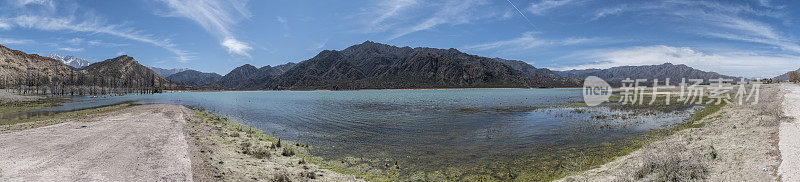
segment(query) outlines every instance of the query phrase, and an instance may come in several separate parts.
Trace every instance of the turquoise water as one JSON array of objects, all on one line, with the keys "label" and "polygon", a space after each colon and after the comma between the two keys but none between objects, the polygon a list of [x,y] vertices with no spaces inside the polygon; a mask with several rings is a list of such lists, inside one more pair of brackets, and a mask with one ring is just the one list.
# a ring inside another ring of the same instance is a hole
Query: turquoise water
[{"label": "turquoise water", "polygon": [[197,106],[239,119],[246,124],[261,128],[280,138],[311,144],[313,154],[332,160],[342,160],[347,157],[368,158],[386,161],[398,161],[411,169],[433,170],[451,167],[473,167],[499,161],[512,161],[557,148],[570,148],[624,139],[680,121],[690,111],[684,110],[650,116],[641,116],[625,119],[597,119],[592,116],[620,114],[635,115],[637,111],[615,111],[604,107],[582,108],[546,107],[556,105],[565,105],[582,100],[581,89],[468,89],[464,90],[374,90],[352,91],[264,91],[242,92],[190,92],[93,98],[79,97],[61,107],[47,109],[43,111],[71,110],[134,100],[139,104],[164,103]]}]

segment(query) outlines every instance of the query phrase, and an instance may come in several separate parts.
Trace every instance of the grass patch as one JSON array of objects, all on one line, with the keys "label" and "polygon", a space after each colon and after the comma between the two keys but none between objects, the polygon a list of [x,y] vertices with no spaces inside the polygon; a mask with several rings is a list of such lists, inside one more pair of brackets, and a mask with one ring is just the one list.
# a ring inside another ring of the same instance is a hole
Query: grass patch
[{"label": "grass patch", "polygon": [[34,101],[16,102],[12,102],[0,103],[0,114],[14,113],[27,111],[47,108],[59,106],[65,101],[61,98],[50,98],[45,98]]},{"label": "grass patch", "polygon": [[0,132],[12,131],[16,131],[33,128],[55,124],[70,121],[71,118],[73,118],[91,115],[101,113],[119,110],[131,107],[135,105],[131,102],[125,102],[112,105],[102,106],[79,110],[62,112],[50,115],[37,116],[28,118],[5,121],[0,122]]}]

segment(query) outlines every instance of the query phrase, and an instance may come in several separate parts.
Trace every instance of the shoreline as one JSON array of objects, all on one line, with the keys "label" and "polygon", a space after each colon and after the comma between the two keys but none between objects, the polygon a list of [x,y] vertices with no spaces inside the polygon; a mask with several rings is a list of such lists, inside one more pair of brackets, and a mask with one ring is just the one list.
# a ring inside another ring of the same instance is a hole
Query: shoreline
[{"label": "shoreline", "polygon": [[522,89],[526,90],[549,89],[580,89],[583,87],[555,87],[551,88],[420,88],[398,89],[362,89],[340,90],[321,89],[297,90],[164,90],[165,93],[176,92],[176,93],[183,92],[249,92],[272,91],[278,92],[283,91],[382,91],[405,90],[503,90]]},{"label": "shoreline", "polygon": [[778,148],[778,127],[785,119],[782,107],[784,92],[780,84],[763,85],[759,104],[753,105],[742,105],[730,104],[696,122],[701,127],[691,127],[679,130],[672,134],[655,138],[641,148],[627,155],[618,157],[611,162],[602,165],[596,168],[581,172],[577,172],[556,181],[693,181],[697,180],[720,181],[779,181],[778,167],[781,163],[781,152]]},{"label": "shoreline", "polygon": [[[37,181],[78,180],[122,181],[132,179],[151,181],[257,181],[262,180],[285,181],[362,181],[351,175],[345,175],[331,171],[313,163],[314,159],[303,150],[304,144],[287,141],[278,141],[276,147],[274,138],[250,128],[249,133],[241,128],[249,127],[226,117],[189,109],[182,105],[156,104],[137,105],[129,103],[111,105],[21,119],[10,120],[0,127],[0,156],[9,156],[0,159],[0,181],[31,180]],[[50,100],[38,100],[33,102],[50,102]],[[254,152],[262,152],[258,157]],[[19,107],[28,108],[28,104]]]}]

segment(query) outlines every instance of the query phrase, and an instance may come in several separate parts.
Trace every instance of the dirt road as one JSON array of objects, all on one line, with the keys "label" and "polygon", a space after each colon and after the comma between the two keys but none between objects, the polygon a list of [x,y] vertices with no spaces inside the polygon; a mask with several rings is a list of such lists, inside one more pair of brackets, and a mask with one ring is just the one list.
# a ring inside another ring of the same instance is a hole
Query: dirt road
[{"label": "dirt road", "polygon": [[793,84],[784,84],[783,87],[787,92],[784,97],[783,108],[787,116],[793,117],[793,121],[781,123],[780,127],[779,142],[779,148],[781,152],[782,163],[779,168],[779,173],[782,177],[782,181],[800,181],[800,86]]},{"label": "dirt road", "polygon": [[85,121],[69,122],[38,128],[9,133],[0,134],[0,181],[166,181],[192,181],[191,164],[184,135],[185,123],[184,115],[179,108],[168,105],[145,105],[102,114]]}]

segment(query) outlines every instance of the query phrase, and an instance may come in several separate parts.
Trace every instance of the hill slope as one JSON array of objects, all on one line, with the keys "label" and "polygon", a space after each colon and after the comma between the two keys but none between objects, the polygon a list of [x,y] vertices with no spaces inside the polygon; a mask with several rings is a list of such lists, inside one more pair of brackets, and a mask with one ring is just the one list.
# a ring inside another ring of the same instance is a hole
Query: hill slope
[{"label": "hill slope", "polygon": [[[36,89],[53,92],[58,91],[64,91],[62,86],[94,86],[90,89],[86,88],[69,88],[81,91],[79,92],[105,93],[110,90],[102,90],[98,87],[111,88],[134,88],[141,92],[145,92],[151,88],[157,86],[169,86],[171,83],[148,68],[143,66],[131,57],[123,55],[115,58],[92,64],[81,69],[75,70],[55,59],[34,54],[27,54],[23,52],[10,49],[0,45],[0,76],[2,76],[2,83],[6,86],[21,86],[36,87],[27,89]],[[127,89],[132,92],[135,89]],[[54,90],[59,88],[62,90]]]},{"label": "hill slope", "polygon": [[193,70],[188,70],[171,75],[165,78],[174,82],[181,83],[194,86],[200,86],[204,85],[213,84],[217,82],[222,76],[218,74],[214,73],[205,73]]},{"label": "hill slope", "polygon": [[651,84],[653,79],[658,79],[663,82],[666,78],[670,78],[670,83],[674,85],[680,83],[682,78],[691,79],[703,79],[706,83],[711,79],[725,78],[726,79],[734,79],[735,82],[740,80],[736,77],[723,75],[713,72],[708,72],[692,68],[683,64],[675,65],[669,63],[665,63],[660,65],[630,66],[626,66],[614,67],[606,69],[593,69],[579,70],[559,71],[555,73],[561,76],[570,78],[583,79],[589,76],[596,76],[601,78],[613,85],[617,86],[621,84],[621,81],[627,78],[634,79],[647,79]]},{"label": "hill slope", "polygon": [[[774,81],[779,82],[787,81],[789,77],[789,75],[791,72],[791,71],[786,73],[773,78]],[[795,70],[798,72],[800,72],[800,69],[797,69],[799,70]]]},{"label": "hill slope", "polygon": [[191,69],[185,68],[179,68],[167,69],[151,66],[149,67],[147,67],[163,77],[167,77],[174,74],[185,71],[189,70]]},{"label": "hill slope", "polygon": [[368,41],[361,44],[355,45],[341,51],[329,50],[323,51],[313,58],[299,63],[293,68],[278,77],[276,82],[270,85],[271,89],[381,89],[404,88],[478,88],[499,87],[516,88],[577,86],[579,82],[574,79],[565,79],[555,75],[532,77],[525,73],[503,63],[489,58],[466,54],[455,49],[448,49],[397,47]]}]

